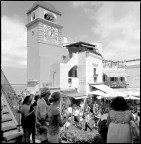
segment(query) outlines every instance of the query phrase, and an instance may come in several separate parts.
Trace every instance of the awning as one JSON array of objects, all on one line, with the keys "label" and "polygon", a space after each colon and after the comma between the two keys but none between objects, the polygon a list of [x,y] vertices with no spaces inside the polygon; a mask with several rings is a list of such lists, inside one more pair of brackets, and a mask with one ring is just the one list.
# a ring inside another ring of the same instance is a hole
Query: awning
[{"label": "awning", "polygon": [[127,93],[126,95],[125,93],[114,90],[115,91],[113,91],[102,96],[104,98],[110,98],[108,99],[114,98],[118,96],[125,97],[123,98],[127,97]]},{"label": "awning", "polygon": [[97,91],[92,91],[87,94],[101,95],[105,95],[103,94],[105,93],[99,90],[95,90]]},{"label": "awning", "polygon": [[108,93],[113,91],[114,90],[106,85],[102,84],[94,84],[96,85],[91,85],[94,87],[102,91],[103,92]]},{"label": "awning", "polygon": [[71,97],[77,99],[82,99],[87,97],[87,95],[82,93],[74,92],[75,91],[69,92],[70,91],[66,92],[61,92],[62,96],[65,97]]},{"label": "awning", "polygon": [[83,99],[87,98],[86,94],[85,96],[75,97],[73,98],[78,99]]},{"label": "awning", "polygon": [[103,73],[109,77],[125,77],[129,76],[127,73],[123,72],[119,72],[115,71],[117,72],[105,72]]},{"label": "awning", "polygon": [[126,97],[125,99],[130,99],[139,100],[141,99],[134,96],[128,96],[130,97]]}]

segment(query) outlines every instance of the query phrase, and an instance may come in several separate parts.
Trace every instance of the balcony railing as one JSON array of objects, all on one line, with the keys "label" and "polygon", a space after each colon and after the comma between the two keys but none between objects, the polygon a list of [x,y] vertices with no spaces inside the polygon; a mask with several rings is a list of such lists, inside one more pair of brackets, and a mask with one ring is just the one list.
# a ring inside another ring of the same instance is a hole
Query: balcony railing
[{"label": "balcony railing", "polygon": [[108,81],[104,82],[104,84],[112,88],[127,88],[128,85],[127,82],[123,81],[125,82],[113,81],[115,82],[111,81]]}]

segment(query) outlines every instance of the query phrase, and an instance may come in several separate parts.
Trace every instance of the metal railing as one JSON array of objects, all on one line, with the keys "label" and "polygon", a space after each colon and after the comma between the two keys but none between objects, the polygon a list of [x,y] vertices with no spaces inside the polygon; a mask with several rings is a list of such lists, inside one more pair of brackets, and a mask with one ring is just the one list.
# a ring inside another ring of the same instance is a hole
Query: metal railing
[{"label": "metal railing", "polygon": [[19,103],[18,98],[14,90],[4,74],[2,70],[1,71],[1,91],[5,97],[11,109],[11,111],[12,111],[15,118],[18,124],[20,125],[20,121],[19,108]]},{"label": "metal railing", "polygon": [[109,86],[113,88],[127,88],[128,85],[127,82],[123,81],[125,82],[114,81],[116,82],[109,81],[105,81],[107,82],[104,82],[104,84]]}]

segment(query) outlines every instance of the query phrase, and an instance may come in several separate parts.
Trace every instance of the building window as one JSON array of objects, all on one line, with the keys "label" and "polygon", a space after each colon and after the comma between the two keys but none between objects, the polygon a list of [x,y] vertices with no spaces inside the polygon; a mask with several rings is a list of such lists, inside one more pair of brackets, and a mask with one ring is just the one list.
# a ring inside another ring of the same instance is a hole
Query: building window
[{"label": "building window", "polygon": [[96,68],[93,69],[94,77],[94,82],[97,82],[97,77],[98,75],[96,73]]},{"label": "building window", "polygon": [[50,13],[45,13],[44,15],[44,19],[46,19],[46,20],[54,22],[55,20],[55,15],[54,15]]},{"label": "building window", "polygon": [[126,80],[124,79],[126,78],[122,77],[120,79],[122,82]]},{"label": "building window", "polygon": [[113,77],[111,77],[111,81],[115,81],[115,78]]},{"label": "building window", "polygon": [[97,82],[97,77],[94,77],[94,82]]},{"label": "building window", "polygon": [[34,11],[31,15],[31,20],[32,22],[35,18],[35,13]]},{"label": "building window", "polygon": [[94,75],[96,75],[96,68],[94,68]]},{"label": "building window", "polygon": [[105,83],[106,79],[106,75],[103,75],[103,80]]},{"label": "building window", "polygon": [[70,77],[68,80],[68,83],[72,83],[72,79]]},{"label": "building window", "polygon": [[77,70],[75,70],[75,77],[77,77]]}]

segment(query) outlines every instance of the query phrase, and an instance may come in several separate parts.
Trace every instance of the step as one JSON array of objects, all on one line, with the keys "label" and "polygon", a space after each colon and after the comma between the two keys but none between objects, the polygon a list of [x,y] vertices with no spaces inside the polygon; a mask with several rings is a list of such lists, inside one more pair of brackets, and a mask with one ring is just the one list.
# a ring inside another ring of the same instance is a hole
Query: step
[{"label": "step", "polygon": [[17,129],[17,127],[15,126],[5,126],[7,127],[2,127],[2,131],[5,132]]},{"label": "step", "polygon": [[23,136],[23,132],[19,132],[12,134],[6,137],[7,138],[7,142],[17,139]]},{"label": "step", "polygon": [[9,111],[2,111],[2,114],[9,114]]},{"label": "step", "polygon": [[6,106],[4,107],[3,107],[2,111],[9,111],[8,107]]},{"label": "step", "polygon": [[10,121],[12,121],[12,118],[2,118],[2,123]]},{"label": "step", "polygon": [[11,117],[10,113],[6,113],[1,115],[2,119],[5,118],[11,118]]},{"label": "step", "polygon": [[12,129],[14,130],[4,132],[3,135],[3,136],[7,138],[9,135],[12,135],[16,133],[20,133],[24,131],[22,130],[24,129],[20,128],[20,132],[18,128],[16,129]]},{"label": "step", "polygon": [[15,122],[12,120],[13,121],[8,121],[1,123],[1,127],[12,126],[16,126]]}]

